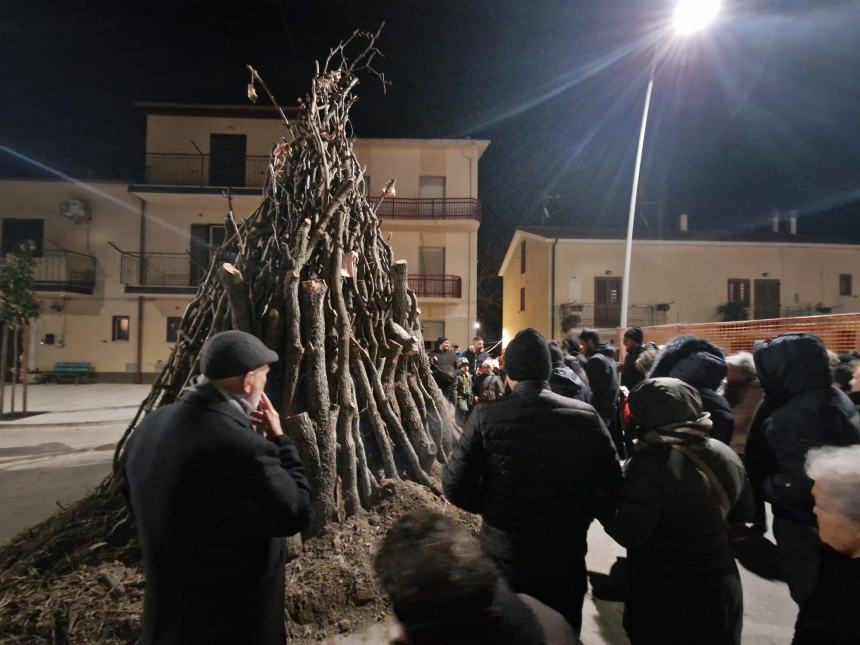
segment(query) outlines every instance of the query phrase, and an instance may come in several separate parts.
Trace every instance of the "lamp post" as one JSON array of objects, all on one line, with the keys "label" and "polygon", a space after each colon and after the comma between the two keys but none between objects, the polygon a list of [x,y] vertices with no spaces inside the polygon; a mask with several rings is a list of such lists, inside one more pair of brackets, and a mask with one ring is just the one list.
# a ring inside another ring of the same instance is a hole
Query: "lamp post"
[{"label": "lamp post", "polygon": [[[646,130],[658,59],[655,55],[651,68],[645,98],[633,178],[627,228],[624,271],[622,284],[620,325],[623,330],[628,324],[629,290],[634,223],[640,173]],[[703,29],[716,17],[722,0],[679,0],[674,13],[673,28],[677,36],[688,36]]]}]

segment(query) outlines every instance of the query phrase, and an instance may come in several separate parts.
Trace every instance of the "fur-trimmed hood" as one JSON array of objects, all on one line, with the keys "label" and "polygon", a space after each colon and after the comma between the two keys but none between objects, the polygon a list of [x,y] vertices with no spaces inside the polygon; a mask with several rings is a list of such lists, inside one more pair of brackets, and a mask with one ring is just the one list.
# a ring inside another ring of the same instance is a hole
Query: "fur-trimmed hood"
[{"label": "fur-trimmed hood", "polygon": [[676,378],[700,390],[705,389],[716,390],[726,375],[727,369],[723,351],[709,341],[685,334],[670,340],[659,352],[648,376],[649,378],[668,377]]}]

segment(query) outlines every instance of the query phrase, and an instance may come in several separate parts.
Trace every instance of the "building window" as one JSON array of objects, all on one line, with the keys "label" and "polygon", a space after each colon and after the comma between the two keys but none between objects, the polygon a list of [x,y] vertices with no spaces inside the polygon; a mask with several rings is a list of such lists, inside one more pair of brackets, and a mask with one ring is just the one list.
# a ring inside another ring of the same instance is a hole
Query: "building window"
[{"label": "building window", "polygon": [[166,342],[171,343],[177,342],[179,328],[182,318],[180,317],[167,317],[166,322]]},{"label": "building window", "polygon": [[418,273],[422,275],[445,275],[445,264],[446,260],[445,247],[419,247],[419,269]]},{"label": "building window", "polygon": [[849,296],[853,295],[852,284],[852,274],[840,274],[839,279],[839,296]]},{"label": "building window", "polygon": [[436,340],[441,337],[445,336],[445,320],[422,320],[422,331],[424,338],[425,349],[428,351],[434,349]]},{"label": "building window", "polygon": [[745,306],[750,306],[750,279],[728,279],[728,302],[734,304],[739,304]]},{"label": "building window", "polygon": [[522,239],[520,246],[520,271],[523,275],[526,271],[526,241]]},{"label": "building window", "polygon": [[525,287],[521,287],[520,290],[520,311],[525,311]]},{"label": "building window", "polygon": [[0,245],[0,254],[16,251],[23,243],[32,242],[35,246],[34,257],[41,257],[43,249],[43,237],[44,219],[25,219],[3,218],[2,223],[2,245]]},{"label": "building window", "polygon": [[112,341],[129,341],[130,318],[127,316],[113,316],[112,321]]}]

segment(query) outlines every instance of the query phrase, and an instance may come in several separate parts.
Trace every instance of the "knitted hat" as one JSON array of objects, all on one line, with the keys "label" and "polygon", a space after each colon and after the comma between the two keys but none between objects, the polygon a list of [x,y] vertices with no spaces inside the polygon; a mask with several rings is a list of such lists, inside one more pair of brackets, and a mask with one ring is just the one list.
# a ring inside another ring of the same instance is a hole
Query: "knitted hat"
[{"label": "knitted hat", "polygon": [[539,331],[532,328],[527,328],[518,333],[505,349],[505,368],[508,376],[515,381],[526,381],[530,380],[545,381],[549,379],[551,372],[550,350],[544,337]]},{"label": "knitted hat", "polygon": [[635,342],[640,344],[643,342],[644,338],[643,330],[639,326],[635,326],[627,329],[624,334],[624,338],[629,339]]}]

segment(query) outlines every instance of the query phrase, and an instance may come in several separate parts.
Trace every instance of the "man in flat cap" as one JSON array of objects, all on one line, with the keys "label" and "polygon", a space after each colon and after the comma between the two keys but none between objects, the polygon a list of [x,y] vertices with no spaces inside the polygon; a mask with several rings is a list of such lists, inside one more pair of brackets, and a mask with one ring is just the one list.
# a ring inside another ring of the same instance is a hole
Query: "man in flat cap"
[{"label": "man in flat cap", "polygon": [[278,361],[278,355],[265,347],[259,339],[245,332],[229,331],[212,336],[201,349],[200,362],[202,374],[196,385],[183,391],[178,400],[149,414],[133,434],[125,453],[126,490],[143,550],[146,582],[141,644],[284,644],[284,638],[285,537],[297,533],[308,523],[310,514],[310,489],[294,444],[284,434],[277,414],[264,392],[270,363]]}]

